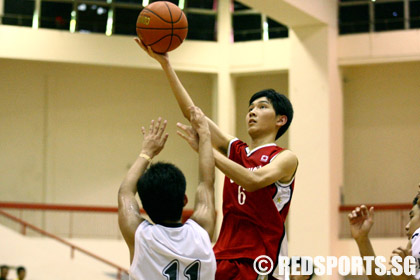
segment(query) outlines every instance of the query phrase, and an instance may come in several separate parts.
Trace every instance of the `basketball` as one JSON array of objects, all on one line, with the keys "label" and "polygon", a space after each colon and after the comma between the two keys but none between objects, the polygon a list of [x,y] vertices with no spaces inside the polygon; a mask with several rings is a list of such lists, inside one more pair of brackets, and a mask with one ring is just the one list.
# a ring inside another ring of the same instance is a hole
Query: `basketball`
[{"label": "basketball", "polygon": [[137,34],[145,46],[150,46],[154,52],[162,54],[174,50],[182,43],[186,36],[188,31],[188,23],[185,15],[181,9],[173,3],[165,1],[157,1],[145,7],[140,13],[137,19],[136,28]]}]

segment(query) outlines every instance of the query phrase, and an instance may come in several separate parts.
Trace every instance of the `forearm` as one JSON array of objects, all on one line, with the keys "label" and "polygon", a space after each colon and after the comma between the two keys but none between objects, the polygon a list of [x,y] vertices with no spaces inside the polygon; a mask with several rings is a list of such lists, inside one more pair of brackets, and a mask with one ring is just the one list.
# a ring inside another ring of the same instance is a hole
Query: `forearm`
[{"label": "forearm", "polygon": [[130,168],[125,177],[120,187],[119,192],[120,194],[124,192],[128,192],[131,193],[136,194],[137,190],[137,183],[139,179],[145,171],[146,170],[149,163],[149,162],[145,157],[139,156],[143,153],[140,153],[136,160]]},{"label": "forearm", "polygon": [[251,192],[256,190],[261,187],[254,173],[246,168],[240,165],[229,159],[216,150],[214,150],[215,163],[219,170],[221,170],[226,176],[232,180],[237,184],[241,186],[247,191]]},{"label": "forearm", "polygon": [[176,73],[169,62],[161,64],[161,66],[165,73],[168,80],[173,93],[174,93],[175,97],[182,112],[185,118],[190,119],[190,115],[189,108],[194,105],[194,104],[191,98],[186,90],[183,86]]},{"label": "forearm", "polygon": [[[363,258],[366,257],[376,257],[374,250],[369,238],[367,236],[365,237],[359,238],[355,240],[359,249],[360,256]],[[381,276],[376,274],[376,270],[377,266],[375,262],[376,261],[371,261],[371,271],[370,275],[367,275],[369,279],[370,280],[379,280],[392,279],[387,275],[385,275]],[[363,262],[365,269],[367,264],[365,260]]]},{"label": "forearm", "polygon": [[215,168],[215,161],[213,153],[213,150],[211,142],[211,137],[209,131],[203,133],[199,133],[199,177],[200,183],[204,183],[213,189],[214,188]]}]

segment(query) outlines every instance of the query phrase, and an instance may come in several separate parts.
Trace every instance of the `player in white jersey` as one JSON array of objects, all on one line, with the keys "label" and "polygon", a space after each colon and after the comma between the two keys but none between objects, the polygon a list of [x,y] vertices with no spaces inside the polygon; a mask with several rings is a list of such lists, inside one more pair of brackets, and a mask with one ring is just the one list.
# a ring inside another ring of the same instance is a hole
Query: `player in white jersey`
[{"label": "player in white jersey", "polygon": [[[167,163],[156,163],[147,168],[153,157],[157,155],[163,148],[168,136],[164,132],[166,125],[166,120],[162,125],[160,117],[156,124],[153,120],[147,133],[142,127],[144,138],[141,153],[128,172],[120,187],[118,195],[118,214],[120,230],[130,250],[130,279],[137,280],[213,280],[215,276],[216,263],[210,239],[213,234],[215,222],[214,183],[214,161],[209,128],[204,115],[198,107],[190,107],[192,127],[187,127],[178,123],[178,127],[184,131],[179,133],[199,155],[199,178],[200,182],[197,188],[194,211],[190,219],[183,224],[181,222],[182,211],[188,200],[185,194],[186,181],[183,173],[174,165]],[[144,209],[154,224],[140,217],[139,207],[135,197],[138,192]]]},{"label": "player in white jersey", "polygon": [[[377,275],[375,271],[377,267],[375,262],[372,262],[372,275],[368,275],[369,280],[387,279],[400,280],[420,280],[420,239],[418,239],[418,233],[420,233],[420,191],[413,201],[413,206],[409,214],[410,220],[405,228],[407,235],[410,240],[407,245],[403,247],[401,246],[392,251],[393,256],[397,255],[403,258],[411,255],[416,258],[416,273],[415,277],[411,275],[405,275],[403,272],[400,276],[392,275]],[[376,256],[368,235],[373,224],[374,220],[374,210],[372,206],[369,210],[364,204],[355,209],[348,215],[352,237],[354,238],[358,246],[361,257],[370,256]]]},{"label": "player in white jersey", "polygon": [[[410,219],[408,225],[407,223],[406,228],[407,235],[410,239],[411,245],[411,250],[404,250],[400,248],[396,249],[393,253],[401,256],[402,257],[409,255],[412,255],[416,260],[416,272],[415,279],[420,279],[420,220],[420,200],[419,202],[420,194],[420,190],[413,202],[413,206],[409,214]],[[419,186],[420,189],[420,183]]]}]

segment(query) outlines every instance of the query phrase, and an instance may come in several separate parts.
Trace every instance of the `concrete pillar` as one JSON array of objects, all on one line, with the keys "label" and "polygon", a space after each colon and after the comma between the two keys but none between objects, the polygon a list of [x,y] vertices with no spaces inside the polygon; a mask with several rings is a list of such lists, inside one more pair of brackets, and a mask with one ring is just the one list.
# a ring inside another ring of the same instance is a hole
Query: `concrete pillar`
[{"label": "concrete pillar", "polygon": [[[231,42],[232,27],[231,14],[231,0],[219,0],[218,5],[217,36],[220,60],[219,70],[216,76],[213,89],[214,102],[213,105],[214,111],[213,118],[219,126],[221,130],[231,135],[235,135],[235,129],[236,125],[235,121],[236,111],[236,107],[234,87],[234,82],[230,72],[230,66],[229,53]],[[218,213],[215,235],[213,240],[216,240],[219,232],[223,216],[222,212],[223,190],[224,174],[217,170],[216,175],[216,209]]]},{"label": "concrete pillar", "polygon": [[[295,27],[290,29],[289,34],[291,45],[291,62],[289,74],[289,96],[295,109],[295,117],[289,133],[289,146],[298,156],[299,162],[294,195],[289,216],[289,255],[318,256],[326,256],[335,255],[335,248],[338,241],[338,225],[339,189],[342,183],[343,164],[342,159],[342,130],[343,126],[342,97],[339,73],[336,56],[336,50],[337,28],[323,24],[307,26]],[[331,276],[322,276],[321,279],[338,279],[338,274]]]}]

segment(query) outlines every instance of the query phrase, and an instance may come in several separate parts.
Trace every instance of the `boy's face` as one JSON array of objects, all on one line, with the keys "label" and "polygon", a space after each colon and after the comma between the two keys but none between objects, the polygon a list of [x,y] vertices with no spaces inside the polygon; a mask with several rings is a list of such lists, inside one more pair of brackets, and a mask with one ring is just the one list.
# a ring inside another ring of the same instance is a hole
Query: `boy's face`
[{"label": "boy's face", "polygon": [[409,239],[410,238],[418,228],[420,228],[420,209],[417,203],[416,205],[414,205],[409,213],[410,219],[408,223],[405,228]]},{"label": "boy's face", "polygon": [[255,100],[251,104],[248,109],[248,113],[246,116],[246,121],[248,129],[248,132],[251,137],[260,135],[261,134],[266,134],[270,133],[274,131],[277,133],[279,127],[278,124],[278,119],[281,117],[276,115],[273,105],[270,102],[266,97],[262,97]]}]

